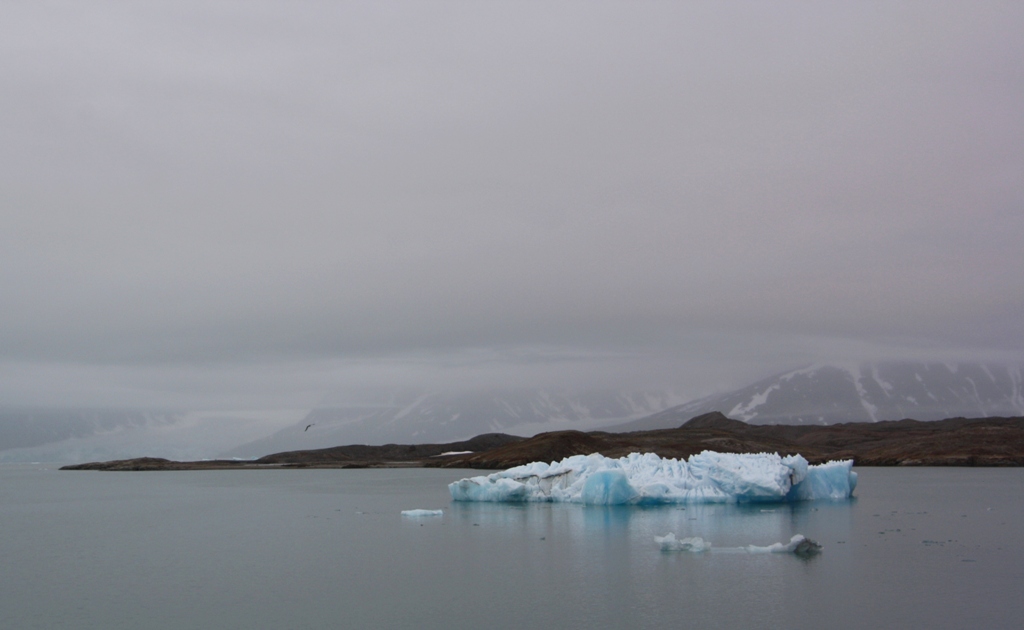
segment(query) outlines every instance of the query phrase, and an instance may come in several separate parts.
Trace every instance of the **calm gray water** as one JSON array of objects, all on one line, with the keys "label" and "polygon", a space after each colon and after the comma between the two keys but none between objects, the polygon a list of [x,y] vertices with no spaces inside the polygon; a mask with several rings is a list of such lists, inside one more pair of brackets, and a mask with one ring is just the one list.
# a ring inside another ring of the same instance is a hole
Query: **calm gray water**
[{"label": "calm gray water", "polygon": [[[41,466],[0,466],[0,628],[177,628],[659,628],[664,627],[1017,628],[1024,615],[1024,469],[862,469],[855,501],[784,506],[691,506],[680,508],[599,508],[568,505],[451,504],[445,484],[472,471],[409,470],[296,470],[144,473],[60,472]],[[662,553],[652,539],[671,531],[678,536],[703,536],[716,546],[765,545],[802,533],[824,544],[822,555],[806,560],[789,555]],[[444,508],[444,517],[415,520],[400,516],[401,509]]]}]

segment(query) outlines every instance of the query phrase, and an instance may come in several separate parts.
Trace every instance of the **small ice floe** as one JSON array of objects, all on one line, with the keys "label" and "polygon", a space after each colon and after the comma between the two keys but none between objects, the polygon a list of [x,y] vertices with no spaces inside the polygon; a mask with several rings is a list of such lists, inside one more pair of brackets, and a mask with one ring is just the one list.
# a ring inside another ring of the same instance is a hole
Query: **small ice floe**
[{"label": "small ice floe", "polygon": [[414,518],[431,517],[439,517],[443,515],[443,510],[412,509],[410,510],[404,510],[400,512],[402,516]]},{"label": "small ice floe", "polygon": [[791,553],[801,556],[810,556],[820,553],[822,548],[820,544],[799,534],[791,538],[790,543],[775,543],[771,545],[763,547],[754,545],[748,545],[742,548],[748,553]]},{"label": "small ice floe", "polygon": [[789,543],[777,543],[767,546],[748,545],[739,547],[712,547],[711,543],[699,537],[676,539],[675,535],[671,532],[663,536],[655,536],[655,542],[660,546],[661,550],[666,552],[681,551],[696,553],[707,551],[718,553],[744,553],[753,554],[790,553],[804,557],[812,556],[820,553],[822,548],[820,544],[799,534],[792,537]]},{"label": "small ice floe", "polygon": [[711,549],[711,543],[699,537],[695,537],[676,539],[675,534],[670,532],[663,536],[655,536],[655,541],[664,552],[684,552],[699,553]]}]

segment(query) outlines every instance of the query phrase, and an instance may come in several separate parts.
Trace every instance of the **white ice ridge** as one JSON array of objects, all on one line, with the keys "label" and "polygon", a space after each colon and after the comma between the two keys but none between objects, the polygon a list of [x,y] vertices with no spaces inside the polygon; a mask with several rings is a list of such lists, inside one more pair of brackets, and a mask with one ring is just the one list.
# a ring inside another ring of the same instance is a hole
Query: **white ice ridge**
[{"label": "white ice ridge", "polygon": [[443,516],[443,510],[412,509],[410,510],[403,510],[401,513],[402,516],[418,518],[421,517],[426,517]]},{"label": "white ice ridge", "polygon": [[677,539],[673,533],[669,532],[664,536],[655,536],[654,540],[660,547],[662,551],[669,552],[675,551],[697,553],[708,551],[719,553],[746,553],[755,554],[778,553],[791,553],[804,556],[820,553],[822,547],[817,543],[799,534],[793,536],[788,543],[777,543],[767,546],[748,545],[740,547],[713,547],[710,542],[698,537]]},{"label": "white ice ridge", "polygon": [[835,461],[812,466],[800,455],[781,457],[777,454],[730,454],[705,451],[686,460],[664,459],[653,453],[633,453],[623,458],[613,459],[597,454],[573,456],[553,463],[534,462],[489,475],[462,479],[448,485],[452,498],[457,501],[522,502],[566,502],[596,505],[757,502],[779,502],[850,498],[856,486],[857,474],[852,471],[853,460]]}]

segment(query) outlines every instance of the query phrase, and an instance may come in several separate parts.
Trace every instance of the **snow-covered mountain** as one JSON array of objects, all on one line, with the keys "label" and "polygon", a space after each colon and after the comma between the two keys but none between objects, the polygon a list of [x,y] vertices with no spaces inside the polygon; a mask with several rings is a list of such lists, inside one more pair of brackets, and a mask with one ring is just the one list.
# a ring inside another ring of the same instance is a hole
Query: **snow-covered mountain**
[{"label": "snow-covered mountain", "polygon": [[870,422],[901,419],[934,420],[952,417],[1024,416],[1024,366],[1010,364],[962,363],[885,362],[848,365],[816,365],[780,374],[731,392],[706,397],[612,429],[626,431],[676,427],[692,417],[713,411],[720,411],[731,418],[755,424],[829,424],[847,422]]},{"label": "snow-covered mountain", "polygon": [[227,456],[254,457],[282,451],[321,448],[345,444],[441,443],[466,439],[485,433],[500,432],[529,436],[540,432],[564,429],[592,430],[646,416],[673,406],[684,400],[668,392],[637,392],[573,391],[549,389],[516,389],[456,394],[445,394],[420,392],[386,393],[341,405],[315,409],[303,420],[272,435],[227,452]]},{"label": "snow-covered mountain", "polygon": [[345,444],[440,443],[467,439],[490,431],[526,435],[562,429],[625,431],[675,427],[695,416],[716,410],[752,424],[865,422],[909,418],[932,420],[950,417],[1024,416],[1024,365],[1013,364],[889,362],[854,365],[818,365],[787,372],[734,391],[680,404],[686,400],[666,391],[629,392],[514,389],[456,394],[384,391],[351,393],[315,409],[232,411],[54,410],[0,409],[0,462],[78,462],[149,456],[188,460],[218,457],[256,457],[281,451],[323,448]]}]

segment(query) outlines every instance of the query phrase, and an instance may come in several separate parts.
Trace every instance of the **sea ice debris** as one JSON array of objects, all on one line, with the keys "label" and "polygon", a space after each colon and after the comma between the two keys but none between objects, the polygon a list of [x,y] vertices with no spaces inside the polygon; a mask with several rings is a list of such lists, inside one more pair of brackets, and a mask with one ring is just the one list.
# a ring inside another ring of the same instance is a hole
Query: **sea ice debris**
[{"label": "sea ice debris", "polygon": [[755,554],[790,553],[805,557],[819,554],[822,548],[820,544],[799,534],[793,536],[788,543],[776,543],[766,546],[748,545],[740,547],[712,547],[711,543],[699,537],[677,539],[673,533],[669,532],[664,536],[655,536],[654,540],[664,552],[687,552],[696,553],[708,551],[718,553],[742,553]]},{"label": "sea ice debris", "polygon": [[814,555],[820,552],[822,548],[820,544],[799,534],[792,537],[789,543],[777,543],[767,546],[748,545],[742,548],[745,552],[754,554],[763,553],[791,553],[802,556],[807,556]]},{"label": "sea ice debris", "polygon": [[457,501],[518,502],[534,501],[579,503],[597,505],[756,502],[776,502],[850,498],[856,486],[857,474],[852,471],[853,460],[835,461],[812,466],[800,455],[781,457],[777,454],[730,454],[705,451],[685,459],[662,458],[652,453],[634,453],[616,460],[597,454],[573,456],[553,463],[535,462],[488,475],[462,479],[448,485],[452,498]]},{"label": "sea ice debris", "polygon": [[711,549],[711,543],[700,537],[692,537],[676,539],[674,533],[670,532],[663,537],[655,536],[655,541],[660,547],[662,551],[669,552],[684,552],[699,553]]},{"label": "sea ice debris", "polygon": [[443,515],[443,510],[412,509],[410,510],[403,510],[401,513],[402,516],[417,518],[424,517],[438,517]]}]

